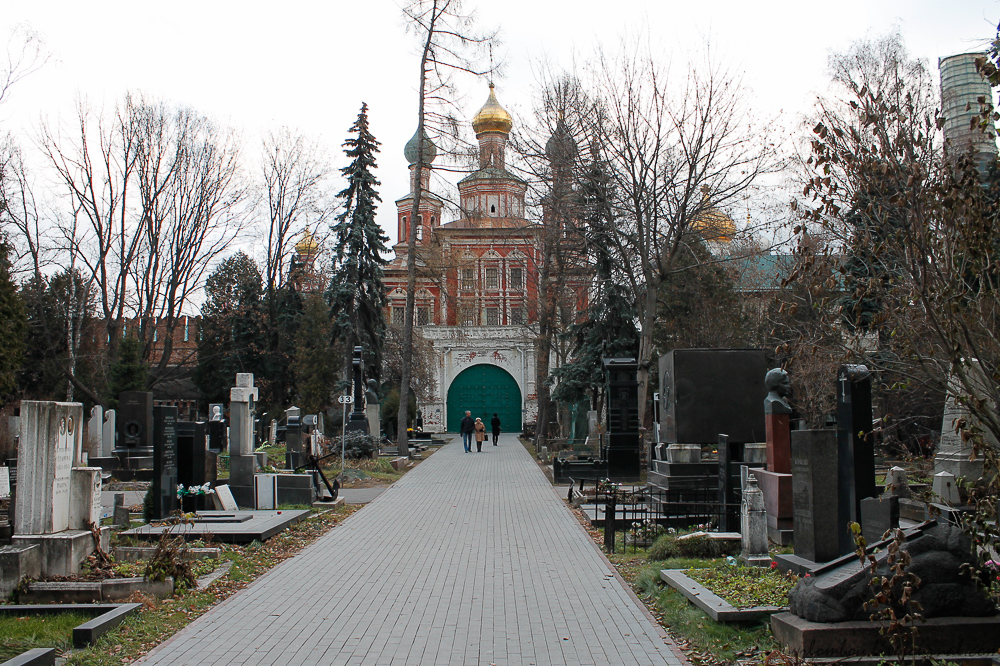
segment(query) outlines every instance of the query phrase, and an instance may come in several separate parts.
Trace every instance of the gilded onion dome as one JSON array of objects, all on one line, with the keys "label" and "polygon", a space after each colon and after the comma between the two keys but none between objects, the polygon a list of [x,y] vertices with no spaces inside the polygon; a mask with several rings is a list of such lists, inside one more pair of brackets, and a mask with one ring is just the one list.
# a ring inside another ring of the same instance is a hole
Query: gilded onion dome
[{"label": "gilded onion dome", "polygon": [[314,235],[307,226],[303,233],[302,238],[296,243],[295,248],[296,252],[301,256],[310,256],[317,253],[319,246]]},{"label": "gilded onion dome", "polygon": [[495,95],[495,89],[492,81],[489,85],[490,90],[489,97],[484,105],[472,119],[472,127],[477,135],[486,132],[498,132],[507,134],[511,131],[513,123],[510,115],[499,103]]},{"label": "gilded onion dome", "polygon": [[[418,148],[419,148],[418,129],[404,147],[404,155],[409,165],[412,166],[416,164],[418,160]],[[437,150],[435,145],[424,131],[423,140],[424,138],[423,151],[423,163],[425,166],[431,164],[435,159],[437,154]]]},{"label": "gilded onion dome", "polygon": [[729,216],[708,204],[709,190],[707,185],[702,187],[703,203],[706,207],[692,220],[691,227],[692,231],[698,232],[706,241],[730,242],[735,235],[736,229],[735,223]]}]

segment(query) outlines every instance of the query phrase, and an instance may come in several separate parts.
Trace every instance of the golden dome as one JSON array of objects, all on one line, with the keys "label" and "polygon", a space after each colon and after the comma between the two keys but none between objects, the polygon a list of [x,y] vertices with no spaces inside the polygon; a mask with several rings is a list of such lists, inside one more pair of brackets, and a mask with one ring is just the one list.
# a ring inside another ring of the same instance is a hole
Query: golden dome
[{"label": "golden dome", "polygon": [[472,125],[476,134],[487,132],[496,132],[509,133],[512,127],[512,117],[499,103],[496,98],[493,83],[489,83],[490,92],[486,103],[472,119]]},{"label": "golden dome", "polygon": [[729,242],[736,234],[736,225],[729,216],[708,204],[709,187],[704,185],[702,189],[703,197],[702,202],[705,207],[692,221],[691,230],[700,234],[706,241]]},{"label": "golden dome", "polygon": [[303,233],[302,237],[295,246],[296,251],[300,256],[313,255],[318,251],[319,245],[314,235],[307,226]]}]

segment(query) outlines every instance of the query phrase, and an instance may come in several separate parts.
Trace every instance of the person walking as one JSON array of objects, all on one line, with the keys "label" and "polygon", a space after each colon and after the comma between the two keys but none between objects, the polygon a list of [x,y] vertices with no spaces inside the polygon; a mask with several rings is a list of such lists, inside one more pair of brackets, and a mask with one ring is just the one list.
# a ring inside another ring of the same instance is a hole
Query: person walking
[{"label": "person walking", "polygon": [[498,442],[498,440],[501,430],[501,422],[499,418],[497,413],[494,413],[491,423],[492,430],[493,436],[493,445],[496,446]]},{"label": "person walking", "polygon": [[483,441],[487,438],[485,425],[478,416],[475,420],[475,436],[477,447],[477,452],[481,452]]},{"label": "person walking", "polygon": [[471,411],[466,410],[464,418],[461,420],[460,427],[460,434],[461,432],[465,452],[471,452],[471,446],[473,434],[475,430],[475,424],[471,416]]}]

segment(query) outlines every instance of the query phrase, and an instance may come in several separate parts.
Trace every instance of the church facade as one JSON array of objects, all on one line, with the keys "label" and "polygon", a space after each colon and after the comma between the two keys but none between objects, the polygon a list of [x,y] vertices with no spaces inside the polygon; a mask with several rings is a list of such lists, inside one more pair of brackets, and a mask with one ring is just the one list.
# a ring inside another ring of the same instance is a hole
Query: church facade
[{"label": "church facade", "polygon": [[[456,431],[466,409],[488,424],[494,413],[499,414],[504,432],[520,431],[524,423],[533,423],[537,412],[535,339],[537,335],[539,270],[543,258],[538,225],[525,218],[525,181],[507,170],[505,151],[514,121],[498,102],[492,84],[487,102],[471,121],[479,144],[478,169],[458,182],[460,211],[458,219],[442,224],[443,200],[428,190],[429,172],[416,173],[418,138],[415,134],[404,150],[411,169],[411,192],[396,201],[399,243],[394,247],[395,257],[385,269],[384,280],[389,300],[387,320],[402,326],[405,308],[407,277],[407,238],[410,231],[414,183],[419,178],[423,184],[417,226],[417,278],[414,320],[416,329],[433,349],[431,364],[437,382],[432,396],[420,404],[425,431]],[[424,137],[424,163],[429,165],[437,155],[434,145]],[[586,285],[579,285],[580,310],[586,305]]]}]

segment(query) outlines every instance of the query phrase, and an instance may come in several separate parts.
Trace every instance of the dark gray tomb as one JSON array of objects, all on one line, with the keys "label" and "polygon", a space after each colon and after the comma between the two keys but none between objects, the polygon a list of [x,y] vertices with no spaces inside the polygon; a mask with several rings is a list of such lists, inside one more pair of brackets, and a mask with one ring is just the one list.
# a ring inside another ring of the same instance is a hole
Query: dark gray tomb
[{"label": "dark gray tomb", "polygon": [[[214,484],[217,478],[217,461],[216,454],[208,449],[208,424],[203,422],[180,421],[177,425],[177,483],[187,487],[204,485],[206,483]],[[210,496],[184,497],[181,508],[186,512],[214,509]]]},{"label": "dark gray tomb", "polygon": [[640,453],[641,445],[639,432],[637,363],[634,358],[604,358],[603,363],[607,378],[608,412],[608,428],[602,457],[607,463],[607,474],[609,479],[615,481],[638,481],[640,477]]},{"label": "dark gray tomb", "polygon": [[284,433],[284,439],[286,446],[286,469],[293,470],[307,463],[302,438],[301,409],[294,406],[286,410]]},{"label": "dark gray tomb", "polygon": [[116,419],[118,427],[118,435],[117,448],[113,451],[121,460],[126,469],[149,469],[152,465],[154,439],[153,428],[153,394],[149,392],[128,391],[120,393]]},{"label": "dark gray tomb", "polygon": [[841,522],[837,498],[839,472],[837,436],[833,430],[804,430],[791,432],[791,457],[795,556],[810,562],[824,562],[832,560],[854,548],[840,551],[841,531],[849,534],[846,521]]},{"label": "dark gray tomb", "polygon": [[[837,440],[839,452],[839,487],[838,496],[841,525],[851,522],[862,522],[861,503],[862,499],[876,496],[871,388],[871,378],[868,369],[862,365],[842,365],[838,371],[837,384]],[[841,553],[851,552],[854,548],[853,538],[849,532],[839,532]]]},{"label": "dark gray tomb", "polygon": [[153,519],[162,519],[167,517],[178,508],[177,491],[178,476],[177,461],[177,438],[178,408],[174,406],[155,406],[153,410],[153,467],[154,473],[152,486],[150,490],[152,497]]}]

